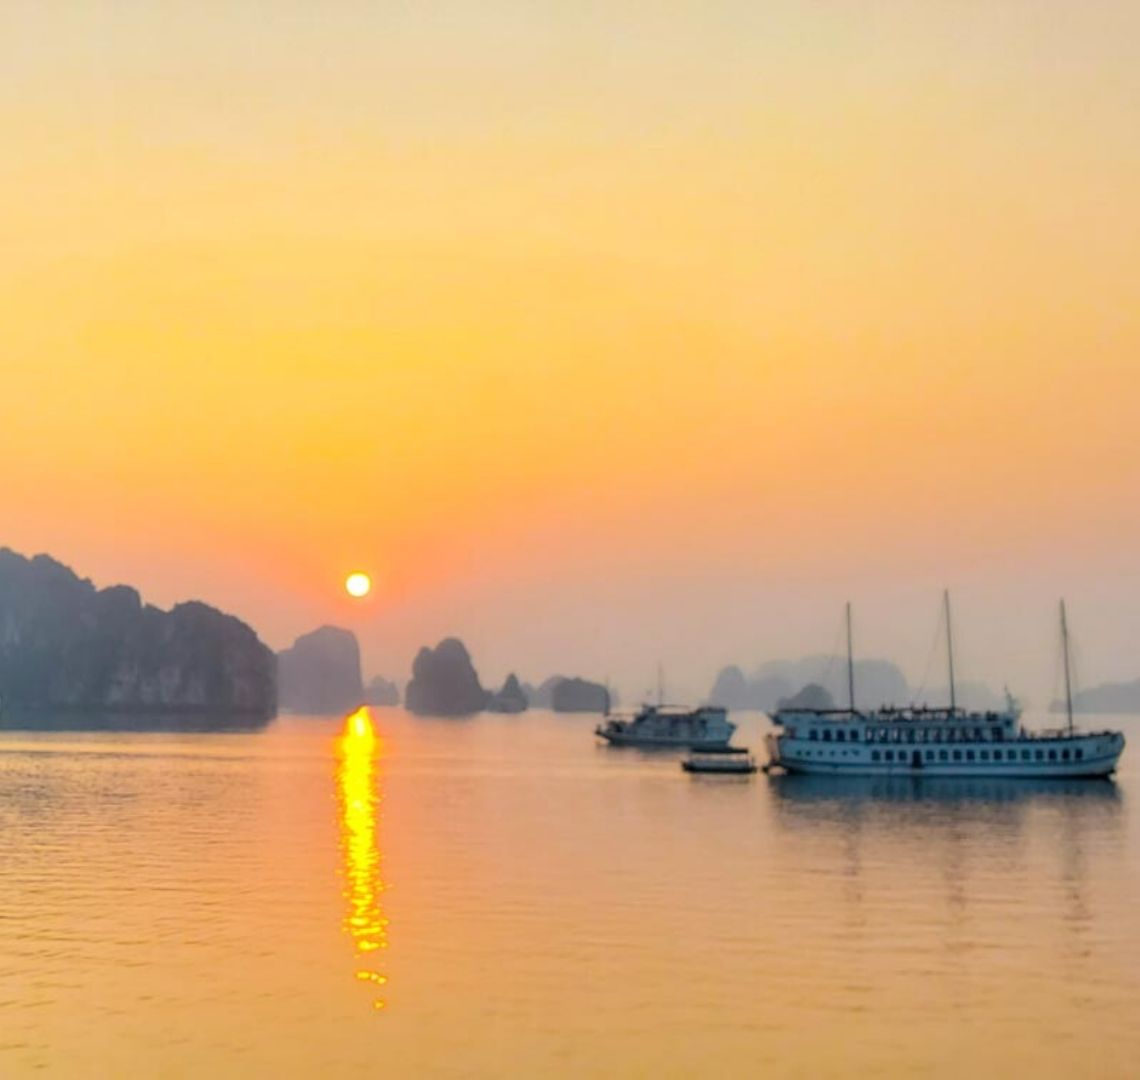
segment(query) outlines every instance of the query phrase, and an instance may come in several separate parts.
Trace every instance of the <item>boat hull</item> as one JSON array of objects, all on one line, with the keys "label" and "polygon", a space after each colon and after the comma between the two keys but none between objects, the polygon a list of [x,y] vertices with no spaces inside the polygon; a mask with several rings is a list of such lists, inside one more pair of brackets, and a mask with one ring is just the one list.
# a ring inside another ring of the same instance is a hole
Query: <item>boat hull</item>
[{"label": "boat hull", "polygon": [[1114,773],[1119,753],[1099,763],[1093,762],[1053,764],[1036,767],[1029,765],[1024,766],[942,765],[924,766],[890,765],[811,763],[774,761],[769,764],[790,773],[839,776],[865,776],[989,777],[1007,779],[1101,779],[1109,777]]},{"label": "boat hull", "polygon": [[768,735],[769,767],[778,767],[788,772],[820,775],[1036,778],[1041,779],[1092,779],[1112,776],[1126,743],[1120,731],[1016,733],[1011,716],[983,724],[963,718],[935,724],[905,721],[797,719],[780,733]]},{"label": "boat hull", "polygon": [[747,775],[757,772],[757,765],[751,760],[743,762],[721,763],[715,763],[684,761],[681,767],[687,772],[697,774],[720,775]]},{"label": "boat hull", "polygon": [[649,749],[710,750],[721,749],[727,746],[732,733],[722,736],[701,739],[696,738],[661,736],[649,736],[600,730],[596,733],[612,745],[626,747],[637,747]]}]

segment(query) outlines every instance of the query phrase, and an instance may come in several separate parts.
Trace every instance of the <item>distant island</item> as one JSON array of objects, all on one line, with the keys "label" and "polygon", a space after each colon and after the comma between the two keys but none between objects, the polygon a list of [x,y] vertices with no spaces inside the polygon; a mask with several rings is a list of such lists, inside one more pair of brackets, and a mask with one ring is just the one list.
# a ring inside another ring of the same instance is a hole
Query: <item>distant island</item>
[{"label": "distant island", "polygon": [[399,705],[401,692],[396,684],[377,674],[365,685],[362,675],[360,647],[355,633],[343,628],[326,625],[298,637],[292,646],[278,653],[279,706],[281,710],[296,713],[340,716],[362,704],[381,706]]},{"label": "distant island", "polygon": [[[842,708],[848,705],[847,662],[844,656],[813,656],[795,661],[772,661],[758,665],[747,676],[740,666],[730,665],[719,672],[708,695],[708,703],[738,710],[771,711],[805,691],[811,685],[814,700],[824,700],[820,693]],[[899,667],[890,661],[866,659],[854,661],[856,705],[864,708],[924,701],[931,703],[948,702],[949,692],[946,686],[912,687]],[[1002,707],[1003,699],[983,684],[964,681],[957,684],[957,703],[968,708],[986,710]]]},{"label": "distant island", "polygon": [[359,646],[355,634],[348,630],[326,625],[297,638],[292,646],[278,653],[279,707],[283,710],[301,713],[340,715],[360,705],[364,699]]},{"label": "distant island", "polygon": [[396,706],[400,704],[401,698],[400,690],[397,684],[376,674],[364,687],[364,703],[375,706]]},{"label": "distant island", "polygon": [[610,707],[610,693],[604,685],[575,677],[551,676],[537,688],[521,682],[512,672],[498,691],[490,691],[483,687],[466,646],[458,638],[446,638],[433,647],[426,646],[420,649],[413,664],[412,677],[405,690],[405,706],[411,712],[422,715],[449,716],[469,716],[480,712],[519,713],[532,708],[544,708],[559,712],[605,712]]},{"label": "distant island", "polygon": [[572,676],[555,675],[548,678],[535,688],[525,684],[524,689],[527,694],[531,707],[547,709],[557,712],[607,712],[618,704],[617,694],[603,684]]},{"label": "distant island", "polygon": [[507,713],[517,713],[527,710],[529,706],[529,701],[516,675],[512,672],[507,678],[500,690],[489,695],[486,707],[487,711]]},{"label": "distant island", "polygon": [[244,719],[273,717],[277,706],[276,657],[246,623],[200,602],[180,603],[167,612],[141,601],[138,591],[122,584],[101,590],[46,554],[28,558],[4,547],[0,552],[0,711],[34,715],[48,712],[215,714]]},{"label": "distant island", "polygon": [[609,691],[604,685],[576,677],[559,679],[553,686],[551,696],[551,706],[554,712],[569,713],[608,713],[611,706]]},{"label": "distant island", "polygon": [[412,678],[405,690],[405,706],[411,712],[423,715],[452,716],[467,716],[483,711],[489,700],[489,693],[483,688],[465,645],[455,637],[442,640],[434,649],[426,646],[420,649],[413,663]]},{"label": "distant island", "polygon": [[[1082,713],[1140,714],[1140,678],[1127,682],[1105,683],[1079,691],[1073,697],[1074,711]],[[1064,712],[1066,707],[1064,701],[1054,701],[1051,707],[1053,712]]]}]

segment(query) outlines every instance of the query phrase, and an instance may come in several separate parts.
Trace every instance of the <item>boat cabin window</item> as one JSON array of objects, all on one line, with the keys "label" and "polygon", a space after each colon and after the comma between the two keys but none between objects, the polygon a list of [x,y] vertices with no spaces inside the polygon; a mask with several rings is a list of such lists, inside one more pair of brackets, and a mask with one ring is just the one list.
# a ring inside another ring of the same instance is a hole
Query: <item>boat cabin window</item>
[{"label": "boat cabin window", "polygon": [[871,760],[874,762],[879,762],[881,755],[879,750],[873,750],[871,753]]},{"label": "boat cabin window", "polygon": [[1029,750],[1021,750],[1021,760],[1026,761],[1030,760],[1030,754]]},{"label": "boat cabin window", "polygon": [[891,750],[885,750],[885,760],[889,762],[894,760],[894,752]]},{"label": "boat cabin window", "polygon": [[1036,760],[1040,761],[1043,760],[1044,755],[1042,750],[1039,749],[1034,752],[1035,761]]},{"label": "boat cabin window", "polygon": [[972,750],[966,750],[966,760],[971,761],[975,760],[975,752]]},{"label": "boat cabin window", "polygon": [[942,761],[947,761],[950,753],[946,750],[941,750],[938,752],[939,760]]},{"label": "boat cabin window", "polygon": [[1081,760],[1083,757],[1083,749],[1079,748],[1074,750],[1074,756],[1076,760]]},{"label": "boat cabin window", "polygon": [[1070,759],[1070,752],[1067,748],[1062,751],[1062,760],[1066,760],[1066,761]]},{"label": "boat cabin window", "polygon": [[830,729],[824,729],[823,734],[823,741],[832,741],[832,733]]},{"label": "boat cabin window", "polygon": [[962,761],[962,751],[957,749],[953,751],[953,761]]},{"label": "boat cabin window", "polygon": [[934,751],[929,749],[925,751],[925,761],[934,761]]},{"label": "boat cabin window", "polygon": [[[988,750],[980,750],[980,759],[984,761],[988,761],[990,756]],[[995,753],[995,758],[999,757]]]},{"label": "boat cabin window", "polygon": [[818,741],[818,731],[815,729],[810,729],[809,734],[809,739],[813,741]]},{"label": "boat cabin window", "polygon": [[1048,759],[1051,761],[1056,761],[1057,757],[1056,750],[1050,749],[1048,752]]},{"label": "boat cabin window", "polygon": [[835,740],[841,742],[845,741],[846,737],[844,730],[840,729],[835,732]]}]

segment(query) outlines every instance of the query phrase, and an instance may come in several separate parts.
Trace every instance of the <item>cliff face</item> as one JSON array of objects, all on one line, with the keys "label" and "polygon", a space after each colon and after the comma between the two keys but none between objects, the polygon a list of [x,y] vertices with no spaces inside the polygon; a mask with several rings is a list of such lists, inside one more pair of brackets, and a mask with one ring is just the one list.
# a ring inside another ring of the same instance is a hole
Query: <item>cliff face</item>
[{"label": "cliff face", "polygon": [[244,622],[196,601],[177,605],[169,613],[142,603],[136,590],[121,585],[100,591],[60,563],[42,554],[29,560],[7,549],[0,549],[0,702],[9,707],[44,710],[213,712],[272,716],[276,710],[276,664],[273,654]]},{"label": "cliff face", "polygon": [[351,631],[326,625],[296,639],[294,645],[278,654],[279,707],[297,712],[323,714],[341,714],[361,704],[364,698],[358,641]]},{"label": "cliff face", "polygon": [[451,716],[469,715],[481,711],[488,703],[488,695],[481,685],[466,648],[458,639],[451,638],[441,641],[435,649],[427,647],[421,648],[413,664],[413,676],[405,690],[405,706],[411,712],[428,715]]}]

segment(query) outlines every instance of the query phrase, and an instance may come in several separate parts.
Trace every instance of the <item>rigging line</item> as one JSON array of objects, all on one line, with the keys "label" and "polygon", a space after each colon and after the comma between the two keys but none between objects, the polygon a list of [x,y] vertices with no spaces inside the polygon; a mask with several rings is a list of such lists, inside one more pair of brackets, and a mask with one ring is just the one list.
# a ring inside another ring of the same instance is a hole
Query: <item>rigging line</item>
[{"label": "rigging line", "polygon": [[818,684],[826,688],[830,694],[830,678],[839,654],[839,649],[845,633],[845,617],[841,617],[832,646],[826,660],[826,664]]},{"label": "rigging line", "polygon": [[1074,713],[1079,712],[1079,696],[1082,683],[1080,675],[1081,665],[1080,646],[1073,633],[1070,625],[1068,629],[1069,663],[1071,691]]},{"label": "rigging line", "polygon": [[916,692],[916,704],[924,700],[935,658],[942,651],[943,637],[945,626],[941,608],[938,613],[935,631],[921,681]]},{"label": "rigging line", "polygon": [[1053,652],[1053,669],[1052,682],[1047,709],[1050,714],[1059,711],[1063,700],[1063,694],[1062,685],[1063,681],[1064,649],[1063,637],[1059,623],[1056,623],[1054,629],[1055,646]]}]

